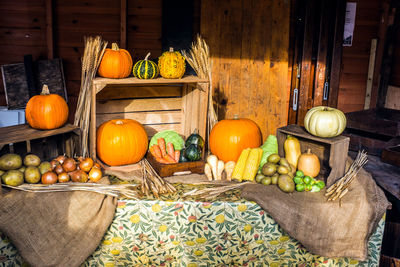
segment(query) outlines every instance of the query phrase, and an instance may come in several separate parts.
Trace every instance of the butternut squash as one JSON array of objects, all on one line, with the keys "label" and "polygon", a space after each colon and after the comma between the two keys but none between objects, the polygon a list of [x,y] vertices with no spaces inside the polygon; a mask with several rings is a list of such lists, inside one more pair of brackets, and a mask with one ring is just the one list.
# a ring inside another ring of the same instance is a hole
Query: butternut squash
[{"label": "butternut squash", "polygon": [[284,147],[285,157],[289,163],[293,165],[296,169],[297,168],[298,162],[298,160],[301,154],[300,143],[298,139],[297,138],[290,135],[288,135],[284,143]]}]

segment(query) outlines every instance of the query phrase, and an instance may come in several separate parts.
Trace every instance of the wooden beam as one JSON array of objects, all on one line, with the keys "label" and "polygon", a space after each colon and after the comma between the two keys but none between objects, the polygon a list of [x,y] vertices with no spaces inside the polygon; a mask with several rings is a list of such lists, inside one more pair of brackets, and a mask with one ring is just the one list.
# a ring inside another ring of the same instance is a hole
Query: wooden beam
[{"label": "wooden beam", "polygon": [[329,97],[328,101],[328,105],[332,107],[337,107],[338,102],[338,98],[340,77],[342,50],[343,37],[345,17],[346,7],[346,0],[337,0],[336,7],[335,29],[334,32],[334,40],[331,65]]},{"label": "wooden beam", "polygon": [[364,105],[364,109],[369,109],[370,107],[371,97],[372,83],[374,72],[375,59],[376,55],[377,39],[375,38],[371,40],[370,56],[369,61],[368,75],[367,80],[366,92]]},{"label": "wooden beam", "polygon": [[121,0],[120,19],[120,47],[126,49],[127,47],[127,5],[127,0]]},{"label": "wooden beam", "polygon": [[54,57],[54,47],[53,28],[53,0],[47,0],[45,1],[46,11],[46,34],[47,54],[47,58],[49,59],[53,59]]}]

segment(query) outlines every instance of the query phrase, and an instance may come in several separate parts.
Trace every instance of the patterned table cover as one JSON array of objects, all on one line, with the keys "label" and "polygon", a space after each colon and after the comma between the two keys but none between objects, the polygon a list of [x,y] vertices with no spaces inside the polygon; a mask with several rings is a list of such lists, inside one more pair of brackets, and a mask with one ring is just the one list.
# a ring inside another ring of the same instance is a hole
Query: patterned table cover
[{"label": "patterned table cover", "polygon": [[[347,258],[327,258],[311,254],[298,242],[287,235],[273,219],[258,204],[240,198],[240,191],[232,191],[219,197],[211,202],[203,202],[191,198],[181,199],[182,193],[198,188],[190,185],[177,185],[178,193],[158,199],[133,200],[129,199],[119,199],[114,220],[98,248],[81,267],[114,266],[184,266],[190,267],[201,266],[304,266],[378,266],[384,227],[385,217],[381,220],[376,230],[370,238],[368,246],[368,260],[361,262]],[[0,234],[0,266],[28,266],[18,254],[15,248],[4,235]]]}]

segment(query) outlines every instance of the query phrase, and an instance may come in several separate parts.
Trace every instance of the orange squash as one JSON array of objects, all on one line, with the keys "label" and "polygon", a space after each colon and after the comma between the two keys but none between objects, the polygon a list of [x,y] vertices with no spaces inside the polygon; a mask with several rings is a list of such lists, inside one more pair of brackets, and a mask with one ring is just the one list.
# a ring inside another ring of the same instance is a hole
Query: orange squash
[{"label": "orange squash", "polygon": [[262,138],[261,132],[257,124],[252,120],[243,118],[239,119],[236,115],[233,119],[227,119],[219,121],[213,128],[210,133],[209,142],[211,153],[217,156],[221,160],[225,162],[232,161],[237,161],[243,149],[250,148],[255,148],[261,146]]},{"label": "orange squash", "polygon": [[306,153],[301,154],[298,160],[298,164],[297,166],[298,170],[299,170],[303,171],[304,175],[314,177],[314,178],[319,174],[320,170],[320,163],[319,159],[315,154],[311,153],[311,149],[308,149]]},{"label": "orange squash", "polygon": [[103,162],[111,166],[117,166],[131,164],[139,162],[144,156],[147,150],[148,142],[148,137],[142,125],[137,121],[130,119],[116,119],[105,122],[98,127],[97,134],[97,155]]},{"label": "orange squash", "polygon": [[98,69],[98,74],[103,77],[108,78],[125,78],[129,76],[132,70],[133,61],[129,52],[124,49],[120,49],[116,43],[112,43],[112,49],[107,48],[105,51]]},{"label": "orange squash", "polygon": [[67,122],[69,109],[67,103],[62,97],[57,94],[50,94],[49,90],[47,85],[43,85],[42,91],[40,95],[33,96],[27,103],[25,113],[27,122],[32,128],[44,130],[56,129],[62,126]]}]

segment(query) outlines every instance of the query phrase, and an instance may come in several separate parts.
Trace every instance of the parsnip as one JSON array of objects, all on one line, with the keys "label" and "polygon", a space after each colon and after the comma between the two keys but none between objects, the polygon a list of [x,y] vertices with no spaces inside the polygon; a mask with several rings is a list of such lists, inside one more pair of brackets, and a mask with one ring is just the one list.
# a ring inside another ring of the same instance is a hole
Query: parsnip
[{"label": "parsnip", "polygon": [[210,165],[207,163],[206,162],[204,170],[205,174],[210,182],[211,181],[213,180],[213,177]]},{"label": "parsnip", "polygon": [[211,167],[212,175],[214,179],[214,180],[218,178],[217,177],[218,160],[217,156],[213,155],[209,155],[207,158],[207,162],[210,166]]},{"label": "parsnip", "polygon": [[226,161],[224,168],[226,175],[226,179],[229,181],[231,181],[232,176],[234,168],[236,164],[234,161],[228,161],[227,163]]},{"label": "parsnip", "polygon": [[217,175],[216,180],[222,180],[222,173],[224,169],[225,164],[223,164],[225,163],[221,160],[218,161],[217,170]]}]

